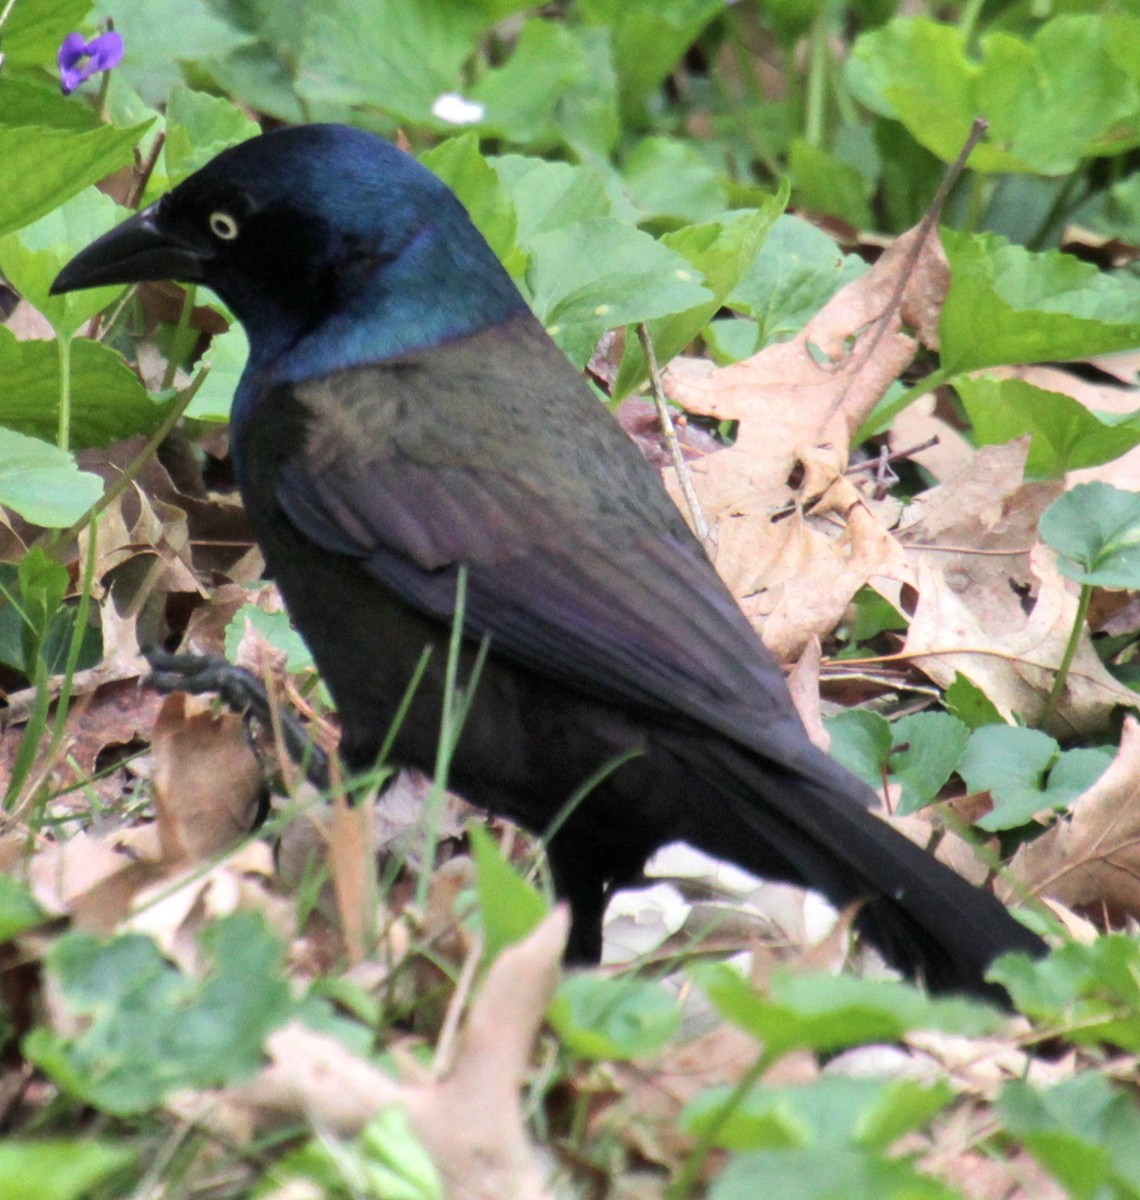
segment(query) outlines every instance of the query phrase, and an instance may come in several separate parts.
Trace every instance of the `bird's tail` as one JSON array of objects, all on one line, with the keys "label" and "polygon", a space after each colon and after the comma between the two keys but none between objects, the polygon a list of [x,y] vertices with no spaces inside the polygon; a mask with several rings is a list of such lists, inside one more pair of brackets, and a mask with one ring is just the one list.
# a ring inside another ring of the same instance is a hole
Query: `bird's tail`
[{"label": "bird's tail", "polygon": [[1044,942],[1017,921],[996,897],[972,885],[865,808],[874,795],[835,761],[805,741],[805,751],[795,766],[776,763],[726,741],[711,755],[706,742],[698,770],[727,803],[693,806],[699,824],[690,841],[761,875],[778,876],[819,889],[837,908],[862,901],[855,925],[889,963],[934,991],[970,993],[1009,1005],[1005,991],[983,979],[992,961],[1005,952],[1020,951],[1037,958],[1048,950]]}]

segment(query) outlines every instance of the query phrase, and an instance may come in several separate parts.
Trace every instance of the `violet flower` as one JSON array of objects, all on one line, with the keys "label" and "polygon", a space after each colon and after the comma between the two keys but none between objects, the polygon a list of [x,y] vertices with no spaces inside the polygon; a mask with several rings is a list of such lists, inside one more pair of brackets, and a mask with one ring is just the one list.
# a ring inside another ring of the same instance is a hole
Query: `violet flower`
[{"label": "violet flower", "polygon": [[60,46],[57,59],[60,75],[60,86],[64,95],[69,95],[94,74],[109,70],[120,62],[123,56],[123,43],[121,35],[114,31],[108,31],[86,42],[82,34],[76,32],[67,35]]}]

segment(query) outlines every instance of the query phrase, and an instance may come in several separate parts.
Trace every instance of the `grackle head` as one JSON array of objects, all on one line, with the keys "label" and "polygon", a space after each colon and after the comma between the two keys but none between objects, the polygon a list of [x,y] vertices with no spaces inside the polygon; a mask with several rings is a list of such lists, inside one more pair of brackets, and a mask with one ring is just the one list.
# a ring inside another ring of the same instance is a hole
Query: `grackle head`
[{"label": "grackle head", "polygon": [[255,357],[275,358],[318,326],[324,330],[340,318],[381,355],[459,335],[495,322],[523,306],[523,299],[451,191],[415,159],[376,135],[341,125],[307,125],[267,133],[228,149],[138,214],[95,241],[68,264],[52,284],[54,294],[100,285],[169,279],[206,284],[218,294],[247,329]]}]

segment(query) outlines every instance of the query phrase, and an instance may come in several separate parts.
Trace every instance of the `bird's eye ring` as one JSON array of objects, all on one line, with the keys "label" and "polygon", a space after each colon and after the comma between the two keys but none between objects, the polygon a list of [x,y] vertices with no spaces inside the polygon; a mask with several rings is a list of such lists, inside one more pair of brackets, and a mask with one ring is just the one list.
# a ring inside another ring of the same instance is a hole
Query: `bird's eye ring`
[{"label": "bird's eye ring", "polygon": [[222,210],[217,210],[209,215],[209,226],[212,233],[221,240],[228,241],[236,239],[239,231],[238,223],[232,215]]}]

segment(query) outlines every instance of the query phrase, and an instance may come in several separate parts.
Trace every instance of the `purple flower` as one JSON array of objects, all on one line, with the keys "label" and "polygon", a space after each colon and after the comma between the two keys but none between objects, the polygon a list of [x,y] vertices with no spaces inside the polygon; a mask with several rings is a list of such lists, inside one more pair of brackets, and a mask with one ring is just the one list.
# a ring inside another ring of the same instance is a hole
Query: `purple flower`
[{"label": "purple flower", "polygon": [[87,43],[81,33],[69,33],[63,41],[58,53],[61,89],[64,95],[69,95],[94,74],[109,70],[120,62],[123,56],[123,42],[120,33],[111,31],[95,37]]}]

